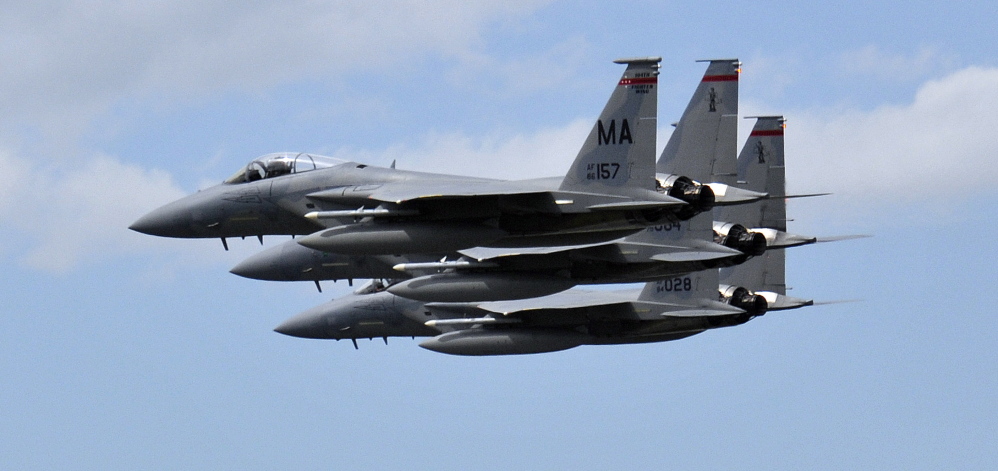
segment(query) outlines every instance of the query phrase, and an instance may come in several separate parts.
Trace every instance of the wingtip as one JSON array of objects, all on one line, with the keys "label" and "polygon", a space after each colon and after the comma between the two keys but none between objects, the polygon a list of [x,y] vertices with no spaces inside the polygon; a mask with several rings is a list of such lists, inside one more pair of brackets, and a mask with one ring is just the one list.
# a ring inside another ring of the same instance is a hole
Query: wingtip
[{"label": "wingtip", "polygon": [[874,236],[870,234],[858,234],[856,235],[843,235],[839,236],[817,237],[815,241],[819,243],[832,242],[843,241],[850,240],[868,238],[872,238]]}]

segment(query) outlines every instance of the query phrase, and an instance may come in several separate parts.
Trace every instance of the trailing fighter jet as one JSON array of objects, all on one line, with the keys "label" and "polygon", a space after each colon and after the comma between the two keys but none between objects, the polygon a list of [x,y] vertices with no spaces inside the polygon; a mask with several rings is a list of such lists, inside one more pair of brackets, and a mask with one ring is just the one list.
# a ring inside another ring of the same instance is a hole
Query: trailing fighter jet
[{"label": "trailing fighter jet", "polygon": [[[784,145],[785,120],[783,116],[759,116],[747,141],[737,160],[738,184],[753,190],[766,192],[770,197],[756,202],[736,207],[716,208],[722,219],[738,221],[750,227],[753,232],[763,234],[766,238],[769,249],[762,254],[739,265],[721,269],[721,297],[736,295],[736,290],[748,288],[766,299],[770,310],[792,309],[815,304],[812,300],[792,297],[786,295],[785,268],[786,252],[782,249],[821,242],[827,242],[866,237],[861,235],[826,237],[811,237],[787,233],[787,217],[786,202],[787,198],[825,195],[821,194],[787,196],[786,187],[786,167]],[[727,233],[728,228],[715,223],[715,233]]]},{"label": "trailing fighter jet", "polygon": [[[481,247],[460,250],[455,254],[380,256],[352,256],[311,250],[289,242],[251,257],[232,269],[232,273],[252,278],[286,281],[339,279],[363,277],[380,278],[417,278],[391,286],[392,293],[418,300],[464,302],[529,298],[565,290],[577,284],[640,282],[738,263],[765,250],[765,238],[736,225],[728,225],[730,235],[720,240],[723,245],[711,241],[711,225],[708,213],[683,222],[671,222],[650,227],[636,234],[610,242],[590,244],[532,247],[514,249]],[[731,116],[737,112],[737,77],[739,62],[734,59],[712,60],[659,161],[659,168],[680,162],[707,182],[714,167],[722,160],[713,149],[722,146],[731,153],[724,161],[734,169],[735,128]],[[747,191],[717,183],[709,183],[727,195],[749,201],[764,197],[766,193]],[[674,174],[657,173],[656,177],[664,184],[685,179]],[[393,276],[389,271],[393,266],[400,271]]]},{"label": "trailing fighter jet", "polygon": [[591,291],[571,290],[553,295],[525,300],[473,303],[427,303],[396,296],[387,291],[380,280],[373,280],[355,293],[308,310],[283,322],[274,331],[291,336],[318,339],[351,339],[356,347],[357,339],[382,337],[386,344],[388,337],[433,337],[420,343],[421,347],[437,352],[458,355],[502,355],[552,352],[584,345],[643,343],[677,340],[712,329],[742,324],[766,312],[766,300],[745,290],[738,291],[739,297],[718,302],[718,271],[713,269],[648,283],[640,290],[614,291]]},{"label": "trailing fighter jet", "polygon": [[533,246],[594,243],[611,240],[656,224],[676,223],[711,208],[716,202],[711,188],[685,178],[672,178],[663,188],[656,178],[654,157],[657,104],[657,79],[660,57],[617,60],[627,68],[565,177],[517,181],[505,181],[414,172],[334,160],[308,154],[273,154],[254,161],[224,183],[159,208],[136,221],[130,228],[143,233],[171,237],[208,237],[227,238],[276,234],[309,235],[297,240],[305,246],[337,254],[366,255],[422,253],[445,253],[476,246]]},{"label": "trailing fighter jet", "polygon": [[[795,298],[786,295],[785,274],[786,251],[776,249],[816,243],[818,238],[787,234],[785,159],[783,139],[786,120],[781,116],[759,116],[738,159],[738,179],[745,187],[768,192],[772,198],[735,208],[725,208],[717,211],[729,219],[737,220],[749,225],[755,231],[766,235],[768,243],[774,248],[738,266],[722,269],[720,290],[723,296],[737,296],[736,291],[740,289],[749,289],[766,299],[770,310],[792,309],[814,304],[812,300]],[[715,231],[725,229],[715,227]]]}]

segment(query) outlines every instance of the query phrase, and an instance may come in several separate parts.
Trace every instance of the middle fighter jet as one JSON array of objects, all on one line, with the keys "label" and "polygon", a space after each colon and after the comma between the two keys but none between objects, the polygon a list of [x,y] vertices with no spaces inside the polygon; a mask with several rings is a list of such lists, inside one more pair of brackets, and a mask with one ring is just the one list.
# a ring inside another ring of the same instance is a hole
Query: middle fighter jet
[{"label": "middle fighter jet", "polygon": [[[133,231],[169,237],[206,237],[229,238],[273,234],[308,235],[297,240],[301,245],[332,253],[354,255],[445,253],[476,246],[524,247],[604,242],[659,224],[680,222],[712,208],[716,201],[711,188],[684,177],[672,178],[663,185],[656,179],[655,150],[659,57],[618,60],[626,69],[567,174],[561,178],[508,181],[431,174],[378,167],[344,161],[334,162],[308,155],[276,154],[252,163],[224,183],[155,210],[132,224]],[[724,201],[740,202],[736,196]]]},{"label": "middle fighter jet", "polygon": [[[252,278],[285,281],[362,278],[416,278],[389,286],[391,292],[408,298],[429,301],[465,302],[527,298],[554,293],[578,284],[640,282],[721,266],[731,266],[765,250],[765,238],[738,225],[726,224],[723,245],[710,241],[711,220],[708,213],[683,222],[670,222],[650,227],[636,234],[611,242],[588,244],[532,247],[513,249],[481,247],[461,250],[454,254],[424,254],[355,256],[310,250],[290,242],[253,256],[232,269],[233,273]],[[734,172],[736,131],[738,69],[740,64],[736,59],[712,60],[659,160],[658,179],[664,182],[678,179],[669,167],[679,162],[704,181],[714,176],[711,170],[728,164]],[[759,198],[766,193],[745,191],[718,185],[725,194]]]}]

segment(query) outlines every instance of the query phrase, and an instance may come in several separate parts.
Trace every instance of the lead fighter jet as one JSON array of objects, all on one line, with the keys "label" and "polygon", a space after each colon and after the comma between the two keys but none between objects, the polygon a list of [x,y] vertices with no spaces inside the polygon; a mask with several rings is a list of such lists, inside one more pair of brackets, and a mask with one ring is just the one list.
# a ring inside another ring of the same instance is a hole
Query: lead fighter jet
[{"label": "lead fighter jet", "polygon": [[[712,208],[716,201],[712,188],[684,177],[668,178],[663,188],[656,176],[654,157],[657,104],[657,79],[660,57],[617,60],[628,66],[565,177],[516,181],[504,181],[397,170],[303,154],[274,154],[252,162],[224,183],[169,204],[142,217],[130,227],[139,232],[170,237],[208,237],[227,238],[275,234],[308,235],[297,240],[302,245],[337,254],[368,255],[416,253],[445,253],[476,246],[535,246],[594,243],[616,239],[655,224],[681,221]],[[741,203],[761,197],[751,192],[731,192],[720,203]]]}]

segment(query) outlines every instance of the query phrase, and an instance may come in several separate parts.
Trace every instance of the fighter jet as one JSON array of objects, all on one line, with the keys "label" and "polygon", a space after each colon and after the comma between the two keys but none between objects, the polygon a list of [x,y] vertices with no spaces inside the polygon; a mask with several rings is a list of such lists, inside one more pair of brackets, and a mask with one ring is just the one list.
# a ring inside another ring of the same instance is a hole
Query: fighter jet
[{"label": "fighter jet", "polygon": [[737,292],[740,297],[718,302],[718,271],[714,269],[647,283],[643,289],[623,291],[593,291],[571,290],[549,296],[523,300],[477,303],[427,303],[392,295],[378,279],[355,293],[308,310],[282,323],[274,331],[291,336],[318,339],[350,339],[357,347],[357,339],[395,337],[432,337],[419,346],[437,352],[458,355],[503,355],[553,352],[578,346],[658,342],[681,339],[712,329],[742,324],[766,312],[766,300],[745,290]]},{"label": "fighter jet", "polygon": [[[747,141],[738,159],[738,179],[745,187],[766,191],[772,198],[735,208],[725,208],[717,211],[728,218],[742,221],[766,236],[767,242],[772,249],[738,266],[722,269],[720,290],[723,296],[739,296],[738,289],[749,289],[766,299],[770,310],[792,309],[814,304],[812,300],[786,296],[785,271],[786,251],[777,249],[816,243],[818,238],[787,234],[785,159],[783,139],[786,120],[781,116],[759,116]],[[723,227],[715,227],[715,231],[726,231]]]},{"label": "fighter jet", "polygon": [[[252,278],[287,281],[337,279],[360,277],[364,269],[373,278],[417,278],[391,286],[392,293],[424,301],[464,302],[530,298],[565,290],[577,284],[643,282],[669,276],[738,263],[765,250],[765,237],[728,223],[726,236],[717,244],[711,241],[711,222],[708,214],[683,223],[673,222],[650,227],[639,233],[607,243],[536,247],[512,249],[481,247],[461,250],[454,254],[384,256],[356,258],[335,253],[314,251],[288,243],[253,256],[232,269],[233,273]],[[731,119],[737,112],[737,82],[739,62],[735,59],[712,60],[659,160],[659,168],[681,162],[700,177],[709,178],[721,159],[713,149],[722,146],[731,152],[724,161],[734,169],[736,130]],[[766,193],[741,190],[718,183],[711,183],[727,195],[747,201],[764,197]],[[657,173],[656,178],[663,182],[683,179],[673,174]],[[386,272],[392,266],[401,272],[394,277]]]},{"label": "fighter jet", "polygon": [[166,237],[210,237],[225,238],[275,234],[308,235],[297,240],[301,245],[332,253],[358,255],[445,253],[476,246],[534,246],[593,243],[612,240],[657,224],[680,222],[709,209],[716,203],[711,188],[686,178],[674,177],[663,188],[657,179],[654,158],[659,57],[617,60],[628,66],[567,174],[561,178],[507,181],[415,172],[329,159],[309,154],[273,154],[254,161],[224,183],[154,210],[131,225],[132,230]]},{"label": "fighter jet", "polygon": [[[822,196],[828,193],[804,195],[788,195],[786,189],[786,165],[783,139],[787,121],[782,116],[758,116],[752,131],[737,161],[738,173],[738,184],[750,189],[766,192],[771,197],[752,203],[736,207],[716,208],[722,218],[740,221],[766,237],[768,249],[764,253],[741,264],[721,270],[721,296],[736,296],[740,286],[750,289],[767,300],[770,311],[792,309],[815,304],[812,300],[792,297],[786,295],[785,268],[786,252],[782,249],[816,243],[837,241],[865,237],[860,235],[825,237],[811,237],[787,233],[787,198]],[[715,221],[714,233],[727,233],[728,227],[720,227]]]}]

